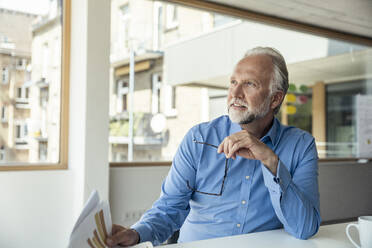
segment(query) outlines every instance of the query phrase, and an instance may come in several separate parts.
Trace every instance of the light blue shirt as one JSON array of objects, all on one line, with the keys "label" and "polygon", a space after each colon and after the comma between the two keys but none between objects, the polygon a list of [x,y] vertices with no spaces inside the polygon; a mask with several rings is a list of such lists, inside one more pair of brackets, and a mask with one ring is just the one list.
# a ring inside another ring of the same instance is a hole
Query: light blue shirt
[{"label": "light blue shirt", "polygon": [[175,231],[180,229],[180,234],[178,242],[185,242],[276,229],[284,227],[287,232],[300,239],[307,239],[317,232],[321,221],[319,210],[319,204],[317,152],[314,139],[309,133],[294,127],[283,126],[275,117],[269,132],[260,140],[274,151],[279,158],[278,168],[276,177],[258,160],[251,160],[240,157],[228,160],[228,170],[222,196],[207,195],[192,191],[187,185],[188,180],[191,187],[199,191],[214,193],[219,193],[223,179],[225,164],[225,157],[223,153],[218,154],[216,148],[200,144],[192,141],[204,142],[218,146],[225,137],[242,130],[240,125],[231,122],[228,116],[222,116],[210,122],[196,125],[187,133],[179,147],[168,175],[163,183],[160,197],[136,224],[132,226],[140,235],[141,242],[150,241],[157,245],[168,239]]}]

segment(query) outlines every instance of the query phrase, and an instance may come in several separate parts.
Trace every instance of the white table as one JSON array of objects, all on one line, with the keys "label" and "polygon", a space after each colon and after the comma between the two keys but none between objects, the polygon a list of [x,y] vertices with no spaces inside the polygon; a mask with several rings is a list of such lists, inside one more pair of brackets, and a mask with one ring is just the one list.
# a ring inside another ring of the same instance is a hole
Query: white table
[{"label": "white table", "polygon": [[[174,244],[163,246],[165,248],[231,248],[229,247],[238,248],[263,248],[267,247],[284,248],[298,247],[305,248],[317,248],[321,247],[328,248],[352,248],[354,247],[348,239],[345,232],[345,229],[348,223],[340,223],[342,224],[337,224],[321,226],[317,234],[308,240],[300,240],[291,236],[282,229],[234,236],[197,241],[186,243]],[[351,233],[355,241],[356,231],[352,230]]]}]

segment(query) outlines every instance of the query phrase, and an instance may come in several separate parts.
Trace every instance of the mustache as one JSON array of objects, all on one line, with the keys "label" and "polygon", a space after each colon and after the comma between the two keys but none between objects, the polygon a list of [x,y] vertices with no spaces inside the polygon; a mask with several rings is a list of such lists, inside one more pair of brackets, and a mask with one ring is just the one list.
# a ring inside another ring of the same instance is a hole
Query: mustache
[{"label": "mustache", "polygon": [[247,103],[244,101],[238,98],[232,98],[229,103],[229,107],[230,106],[234,104],[237,104],[243,106],[247,108],[249,107],[248,103]]}]

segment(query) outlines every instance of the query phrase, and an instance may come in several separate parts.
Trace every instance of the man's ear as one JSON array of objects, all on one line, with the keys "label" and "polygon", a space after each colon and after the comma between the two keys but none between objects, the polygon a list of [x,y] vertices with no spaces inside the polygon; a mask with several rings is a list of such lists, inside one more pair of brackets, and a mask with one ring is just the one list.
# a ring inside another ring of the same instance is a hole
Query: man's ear
[{"label": "man's ear", "polygon": [[282,102],[284,98],[285,95],[283,91],[277,91],[271,98],[271,108],[274,109],[279,106]]}]

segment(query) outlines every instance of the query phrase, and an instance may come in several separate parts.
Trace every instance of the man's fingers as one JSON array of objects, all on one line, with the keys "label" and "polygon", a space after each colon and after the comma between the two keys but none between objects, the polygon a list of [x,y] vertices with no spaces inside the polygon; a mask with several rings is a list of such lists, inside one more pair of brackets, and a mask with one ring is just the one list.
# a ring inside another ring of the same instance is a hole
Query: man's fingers
[{"label": "man's fingers", "polygon": [[112,233],[113,235],[120,231],[125,229],[125,228],[119,225],[115,224],[113,224],[112,227]]},{"label": "man's fingers", "polygon": [[120,244],[121,245],[131,245],[130,242],[132,237],[131,236],[131,230],[129,229],[123,229],[113,235],[106,240],[106,243],[107,241],[108,245],[113,246]]},{"label": "man's fingers", "polygon": [[226,137],[224,144],[223,153],[224,151],[226,158],[229,150],[229,144],[230,140],[227,138]]},{"label": "man's fingers", "polygon": [[227,158],[229,158],[233,157],[235,160],[236,155],[235,157],[236,150],[237,151],[241,148],[242,142],[243,141],[239,141],[234,144],[232,146],[229,150],[229,152],[227,156]]},{"label": "man's fingers", "polygon": [[132,242],[131,242],[133,238],[132,232],[132,230],[121,226],[120,225],[116,225],[114,224],[112,228],[112,236],[111,236],[106,239],[107,244],[112,247],[120,244],[121,245],[132,245]]},{"label": "man's fingers", "polygon": [[217,152],[218,153],[224,152],[223,151],[223,149],[225,140],[223,140],[218,147]]}]

